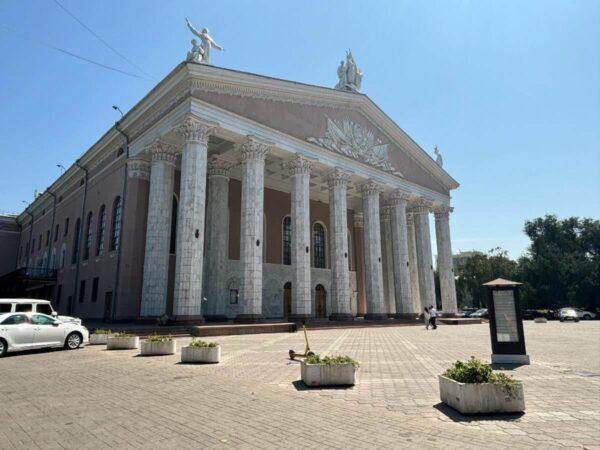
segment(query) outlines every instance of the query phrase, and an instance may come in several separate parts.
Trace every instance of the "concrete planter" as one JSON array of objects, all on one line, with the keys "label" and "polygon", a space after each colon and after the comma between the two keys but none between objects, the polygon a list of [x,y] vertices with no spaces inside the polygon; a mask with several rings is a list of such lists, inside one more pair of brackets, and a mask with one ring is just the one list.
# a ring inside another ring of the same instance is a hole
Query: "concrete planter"
[{"label": "concrete planter", "polygon": [[523,387],[521,383],[517,383],[509,388],[501,385],[488,383],[475,384],[467,383],[460,383],[446,377],[439,375],[439,385],[441,401],[463,414],[480,414],[513,413],[525,411],[525,407]]},{"label": "concrete planter", "polygon": [[356,382],[356,375],[358,367],[351,364],[335,364],[331,365],[319,364],[308,364],[303,361],[301,364],[301,380],[308,386],[353,386]]},{"label": "concrete planter", "polygon": [[538,318],[534,318],[534,322],[537,323],[547,323],[547,319],[544,317],[536,317]]},{"label": "concrete planter", "polygon": [[115,335],[113,334],[91,334],[89,338],[89,344],[92,345],[106,345],[109,337],[113,337]]},{"label": "concrete planter", "polygon": [[221,356],[221,349],[220,345],[216,347],[194,347],[190,346],[182,347],[181,356],[181,363],[219,363]]},{"label": "concrete planter", "polygon": [[121,350],[138,349],[140,345],[140,341],[138,336],[128,337],[124,337],[112,336],[107,339],[107,350]]},{"label": "concrete planter", "polygon": [[146,341],[142,341],[141,346],[141,350],[140,354],[143,356],[171,355],[176,353],[176,340],[168,340],[170,341],[156,342]]}]

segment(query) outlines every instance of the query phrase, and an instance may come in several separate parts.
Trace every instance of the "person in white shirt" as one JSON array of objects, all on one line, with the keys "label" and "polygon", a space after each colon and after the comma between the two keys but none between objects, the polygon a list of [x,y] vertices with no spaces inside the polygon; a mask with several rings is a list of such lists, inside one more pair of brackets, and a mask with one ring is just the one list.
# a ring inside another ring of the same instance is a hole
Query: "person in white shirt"
[{"label": "person in white shirt", "polygon": [[431,325],[434,330],[437,329],[436,321],[437,313],[436,309],[432,306],[429,307],[430,323]]},{"label": "person in white shirt", "polygon": [[430,308],[426,307],[424,309],[424,319],[426,327],[426,330],[428,330],[430,325],[430,318],[429,309]]}]

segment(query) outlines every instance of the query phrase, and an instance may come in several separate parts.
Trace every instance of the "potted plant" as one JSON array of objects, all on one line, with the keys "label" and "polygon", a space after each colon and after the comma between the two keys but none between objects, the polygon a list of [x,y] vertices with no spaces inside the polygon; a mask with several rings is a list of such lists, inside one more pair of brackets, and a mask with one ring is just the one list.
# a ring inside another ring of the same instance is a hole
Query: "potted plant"
[{"label": "potted plant", "polygon": [[141,355],[144,356],[167,355],[176,354],[176,341],[170,336],[153,335],[142,341],[141,346]]},{"label": "potted plant", "polygon": [[106,345],[108,338],[113,336],[115,334],[111,330],[97,329],[89,336],[89,345]]},{"label": "potted plant", "polygon": [[467,361],[458,361],[443,374],[439,376],[439,385],[441,401],[464,414],[485,414],[522,412],[525,408],[524,396],[522,383],[503,373],[494,372],[488,364],[472,357]]},{"label": "potted plant", "polygon": [[218,342],[206,342],[195,338],[194,337],[188,346],[182,347],[181,356],[181,363],[219,363],[221,355],[221,348]]},{"label": "potted plant", "polygon": [[307,356],[301,364],[301,380],[308,386],[353,386],[356,382],[356,374],[360,363],[348,356],[328,356],[322,357],[317,354]]},{"label": "potted plant", "polygon": [[107,350],[117,350],[134,349],[138,349],[140,345],[139,337],[129,333],[119,332],[121,333],[116,333],[107,339]]}]

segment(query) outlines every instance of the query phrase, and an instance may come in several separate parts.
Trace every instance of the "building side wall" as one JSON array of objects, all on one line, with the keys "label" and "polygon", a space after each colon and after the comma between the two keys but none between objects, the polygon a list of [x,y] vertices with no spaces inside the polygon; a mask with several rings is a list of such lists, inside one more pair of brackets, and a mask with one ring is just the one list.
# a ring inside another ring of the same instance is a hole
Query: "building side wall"
[{"label": "building side wall", "polygon": [[14,218],[7,219],[5,220],[0,217],[0,276],[13,271],[17,268],[17,257],[19,249],[19,242],[20,234],[19,227]]}]

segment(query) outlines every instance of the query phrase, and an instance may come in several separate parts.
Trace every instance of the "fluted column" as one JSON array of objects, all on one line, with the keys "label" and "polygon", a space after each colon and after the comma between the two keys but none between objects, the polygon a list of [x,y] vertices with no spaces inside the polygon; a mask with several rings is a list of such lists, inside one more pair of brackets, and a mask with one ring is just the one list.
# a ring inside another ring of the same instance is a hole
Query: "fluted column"
[{"label": "fluted column", "polygon": [[381,245],[383,269],[384,298],[387,315],[394,315],[396,312],[395,297],[394,274],[394,269],[392,245],[391,212],[391,208],[387,205],[381,207]]},{"label": "fluted column", "polygon": [[364,232],[364,216],[362,212],[354,212],[354,227],[355,247],[356,255],[355,257],[356,265],[357,289],[358,293],[358,301],[357,316],[364,316],[366,313],[365,276],[363,250],[364,246],[363,242]]},{"label": "fluted column", "polygon": [[412,209],[415,228],[415,235],[416,245],[419,288],[421,303],[421,310],[426,306],[436,306],[434,275],[432,261],[432,255],[429,224],[429,211],[433,203],[426,199],[420,198],[415,201]]},{"label": "fluted column", "polygon": [[212,158],[208,163],[208,183],[206,227],[206,240],[205,296],[207,300],[204,316],[207,321],[226,321],[226,303],[228,299],[228,293],[226,289],[226,282],[228,255],[229,227],[229,187],[230,163],[217,158]]},{"label": "fluted column", "polygon": [[332,312],[329,317],[330,320],[353,320],[350,297],[349,284],[348,256],[347,221],[347,186],[350,176],[337,167],[328,175],[330,224],[330,248],[332,281],[331,285],[332,297]]},{"label": "fluted column", "polygon": [[417,313],[414,307],[411,292],[410,260],[409,253],[409,241],[406,209],[410,194],[400,190],[395,190],[390,197],[391,213],[392,242],[394,261],[395,296],[396,302],[396,318],[414,318]]},{"label": "fluted column", "polygon": [[241,289],[241,305],[240,312],[235,319],[236,323],[255,323],[265,321],[262,312],[262,290],[263,256],[263,234],[264,194],[264,162],[269,149],[269,145],[250,136],[241,146],[242,170],[241,226],[240,241],[242,278]]},{"label": "fluted column", "polygon": [[416,241],[414,221],[414,215],[409,209],[407,212],[407,233],[408,237],[409,259],[411,294],[413,309],[419,314],[423,313],[423,310],[420,298],[418,271],[418,262],[416,246]]},{"label": "fluted column", "polygon": [[209,136],[214,130],[215,126],[188,115],[175,129],[183,138],[177,241],[176,242],[176,259],[173,313],[180,320],[202,320],[202,286],[205,221],[206,179],[208,143]]},{"label": "fluted column", "polygon": [[151,156],[150,177],[144,263],[142,293],[140,317],[156,317],[165,313],[167,300],[168,286],[169,253],[173,194],[174,190],[174,173],[177,154],[176,147],[159,140],[151,144],[147,149]]},{"label": "fluted column", "polygon": [[434,209],[436,236],[438,260],[438,268],[440,283],[440,289],[443,313],[450,315],[456,314],[457,310],[457,301],[455,283],[455,278],[453,268],[449,221],[449,213],[453,211],[453,208],[446,205],[439,205]]},{"label": "fluted column", "polygon": [[364,249],[367,307],[367,312],[365,319],[377,320],[386,319],[387,314],[384,302],[381,242],[379,196],[381,192],[381,187],[376,183],[371,180],[361,186],[361,190],[363,202],[364,224]]},{"label": "fluted column", "polygon": [[293,273],[292,290],[291,318],[300,319],[313,316],[311,296],[310,231],[310,179],[311,161],[299,154],[287,164],[289,175],[292,179],[291,198],[291,261]]}]

